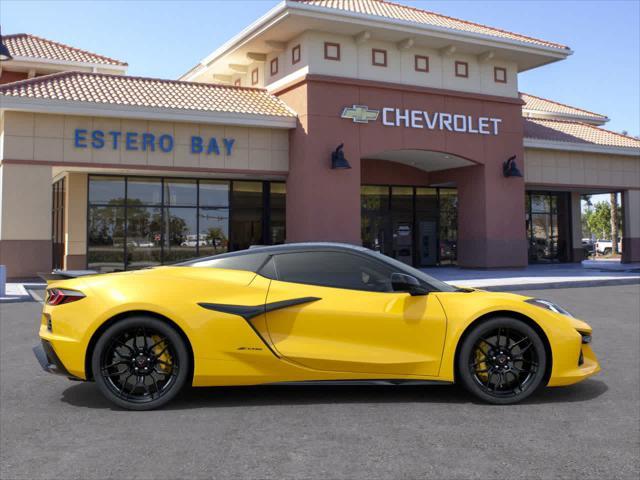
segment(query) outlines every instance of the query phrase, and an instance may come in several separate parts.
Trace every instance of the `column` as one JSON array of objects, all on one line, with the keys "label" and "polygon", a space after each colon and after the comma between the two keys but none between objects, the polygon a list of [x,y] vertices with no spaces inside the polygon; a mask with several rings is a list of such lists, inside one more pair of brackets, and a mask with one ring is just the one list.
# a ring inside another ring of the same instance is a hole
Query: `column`
[{"label": "column", "polygon": [[456,180],[458,191],[458,266],[465,268],[503,268],[524,267],[528,264],[527,253],[525,213],[525,192],[523,179],[519,177],[504,178],[493,165],[485,166],[480,165],[458,169]]},{"label": "column", "polygon": [[87,227],[87,205],[88,177],[86,173],[77,173],[73,172],[66,175],[65,208],[65,245],[64,268],[68,270],[86,269]]},{"label": "column", "polygon": [[45,166],[11,164],[3,163],[0,167],[0,264],[7,265],[7,278],[33,278],[40,272],[46,272],[51,269],[52,259],[51,218],[51,186],[52,176],[51,167]]},{"label": "column", "polygon": [[582,235],[581,212],[581,196],[579,192],[571,192],[570,206],[571,216],[571,229],[572,235],[570,257],[570,261],[578,263],[585,259],[584,250],[582,246]]},{"label": "column", "polygon": [[622,240],[622,263],[640,262],[640,190],[628,190],[623,192],[622,196],[624,216],[624,236]]}]

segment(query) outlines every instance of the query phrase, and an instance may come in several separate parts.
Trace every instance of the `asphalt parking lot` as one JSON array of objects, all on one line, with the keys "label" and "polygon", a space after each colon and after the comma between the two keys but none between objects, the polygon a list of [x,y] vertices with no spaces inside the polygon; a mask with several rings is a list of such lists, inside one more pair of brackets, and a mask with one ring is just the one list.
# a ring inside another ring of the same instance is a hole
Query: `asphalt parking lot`
[{"label": "asphalt parking lot", "polygon": [[32,354],[40,305],[36,302],[0,304],[0,479],[189,478],[194,479],[218,477],[259,478],[637,478],[640,473],[640,356],[640,285],[536,290],[532,295],[553,300],[594,326],[594,347],[604,369],[599,375],[576,386],[544,390],[520,405],[503,407],[480,404],[456,387],[273,387],[189,389],[163,411],[131,412],[118,410],[102,398],[93,384],[72,382],[42,372]]}]

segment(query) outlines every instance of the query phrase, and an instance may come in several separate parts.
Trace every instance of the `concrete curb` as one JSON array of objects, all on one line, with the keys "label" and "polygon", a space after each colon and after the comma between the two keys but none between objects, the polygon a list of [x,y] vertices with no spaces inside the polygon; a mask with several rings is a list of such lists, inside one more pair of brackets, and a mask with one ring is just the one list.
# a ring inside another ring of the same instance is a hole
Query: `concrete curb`
[{"label": "concrete curb", "polygon": [[478,287],[479,289],[484,290],[498,292],[507,292],[525,290],[565,289],[572,288],[597,287],[604,286],[627,285],[640,285],[640,279],[634,278],[629,279],[619,279],[597,280],[578,281],[566,282],[557,282],[507,285],[491,286]]}]

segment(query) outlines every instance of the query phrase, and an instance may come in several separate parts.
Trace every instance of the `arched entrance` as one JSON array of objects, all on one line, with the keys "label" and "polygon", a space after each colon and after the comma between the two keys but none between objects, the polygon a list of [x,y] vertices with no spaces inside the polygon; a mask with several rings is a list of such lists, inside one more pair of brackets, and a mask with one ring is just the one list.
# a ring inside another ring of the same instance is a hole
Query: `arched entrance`
[{"label": "arched entrance", "polygon": [[471,161],[456,155],[435,151],[411,149],[379,152],[361,160],[361,221],[363,246],[380,252],[411,265],[422,267],[457,264],[458,222],[458,191],[454,181],[435,184],[430,179],[433,173],[476,165]]}]

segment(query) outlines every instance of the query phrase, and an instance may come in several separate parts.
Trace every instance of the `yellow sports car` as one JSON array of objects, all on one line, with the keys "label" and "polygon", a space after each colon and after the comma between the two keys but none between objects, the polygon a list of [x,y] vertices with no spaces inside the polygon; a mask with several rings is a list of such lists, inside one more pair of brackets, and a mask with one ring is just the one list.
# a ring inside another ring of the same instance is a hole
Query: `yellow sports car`
[{"label": "yellow sports car", "polygon": [[49,282],[40,328],[41,344],[33,349],[44,370],[77,379],[94,381],[107,399],[124,408],[146,411],[169,402],[185,385],[202,386],[254,385],[287,382],[460,383],[476,396],[490,403],[509,404],[522,400],[544,385],[559,386],[576,383],[599,371],[599,364],[591,348],[592,328],[549,301],[515,295],[452,287],[393,259],[361,247],[328,243],[310,243],[262,247],[200,259],[174,265],[127,272],[85,276]]}]

